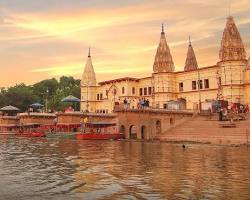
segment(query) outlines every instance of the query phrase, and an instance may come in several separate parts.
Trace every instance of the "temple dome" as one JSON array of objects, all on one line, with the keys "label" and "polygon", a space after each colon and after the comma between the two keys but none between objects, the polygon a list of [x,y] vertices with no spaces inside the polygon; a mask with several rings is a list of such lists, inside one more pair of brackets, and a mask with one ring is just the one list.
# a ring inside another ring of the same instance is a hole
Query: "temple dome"
[{"label": "temple dome", "polygon": [[167,43],[163,26],[162,24],[162,30],[160,39],[160,43],[159,43],[155,57],[154,65],[153,66],[153,70],[155,73],[162,72],[174,72],[174,65],[168,44]]},{"label": "temple dome", "polygon": [[244,46],[239,32],[235,24],[234,20],[232,16],[227,17],[227,21],[226,26],[224,30],[223,35],[221,42],[221,48],[219,53],[219,57],[221,61],[241,60],[247,59],[246,58],[246,54]]},{"label": "temple dome", "polygon": [[96,86],[97,82],[96,84],[96,78],[94,69],[92,63],[91,54],[90,56],[90,51],[89,49],[89,53],[87,59],[87,60],[81,82],[82,86]]}]

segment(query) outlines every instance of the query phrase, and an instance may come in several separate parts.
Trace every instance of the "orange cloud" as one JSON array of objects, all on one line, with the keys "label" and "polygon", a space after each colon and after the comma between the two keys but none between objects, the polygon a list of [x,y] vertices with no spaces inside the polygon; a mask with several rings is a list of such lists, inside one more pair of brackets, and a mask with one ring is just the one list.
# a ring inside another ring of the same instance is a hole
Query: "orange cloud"
[{"label": "orange cloud", "polygon": [[[59,9],[48,12],[19,13],[12,10],[3,9],[4,16],[3,25],[3,30],[0,35],[1,47],[1,53],[0,58],[2,62],[2,66],[7,66],[19,72],[19,77],[14,80],[0,79],[0,85],[12,84],[22,81],[33,82],[47,76],[75,75],[80,78],[83,71],[87,54],[87,46],[93,47],[93,63],[97,74],[102,74],[99,80],[107,79],[117,76],[131,76],[150,75],[156,49],[159,41],[160,31],[160,25],[163,21],[166,25],[167,40],[171,50],[175,65],[177,70],[181,70],[184,64],[187,50],[188,36],[191,35],[199,66],[214,65],[218,60],[218,55],[220,40],[225,24],[225,19],[227,15],[227,9],[224,1],[218,2],[217,0],[203,1],[192,0],[171,2],[156,0],[157,1],[117,8],[106,7],[92,8],[85,8],[62,10]],[[250,27],[242,29],[250,24],[250,14],[246,12],[250,9],[249,0],[240,0],[232,4],[232,10],[247,50],[249,51],[249,39]],[[58,51],[57,44],[52,44],[55,40],[63,46],[64,43],[69,43],[76,48],[70,51]],[[52,56],[44,49],[40,49],[41,44],[47,44],[48,52],[55,51]],[[6,71],[6,77],[10,76],[12,72]]]}]

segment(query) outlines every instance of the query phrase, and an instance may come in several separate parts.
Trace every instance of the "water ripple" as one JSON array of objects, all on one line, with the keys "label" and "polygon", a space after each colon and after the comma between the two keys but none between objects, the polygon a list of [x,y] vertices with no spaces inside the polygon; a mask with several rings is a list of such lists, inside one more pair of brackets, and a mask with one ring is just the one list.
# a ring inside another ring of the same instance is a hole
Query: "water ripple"
[{"label": "water ripple", "polygon": [[118,199],[160,199],[216,199],[220,200],[231,199],[249,199],[250,193],[250,155],[248,150],[244,148],[221,147],[201,145],[189,145],[188,149],[183,151],[181,147],[177,145],[120,141],[119,142],[101,141],[52,140],[40,139],[32,139],[9,137],[0,137],[0,199],[12,199],[33,199],[37,200],[46,199],[105,199],[109,200]]}]

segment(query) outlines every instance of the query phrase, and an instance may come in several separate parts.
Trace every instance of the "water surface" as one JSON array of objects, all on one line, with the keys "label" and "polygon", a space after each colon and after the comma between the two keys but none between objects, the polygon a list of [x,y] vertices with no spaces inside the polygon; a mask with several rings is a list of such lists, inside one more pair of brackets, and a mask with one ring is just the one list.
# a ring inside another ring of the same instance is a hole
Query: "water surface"
[{"label": "water surface", "polygon": [[161,143],[151,143],[120,141],[87,141],[44,139],[35,139],[8,137],[0,136],[0,199],[7,200],[23,200],[30,199],[34,200],[49,199],[103,199],[107,200],[120,199],[217,199],[225,200],[228,199],[250,199],[250,149],[243,147],[239,148],[231,147],[200,145],[189,145],[187,149],[183,150],[180,145]]}]

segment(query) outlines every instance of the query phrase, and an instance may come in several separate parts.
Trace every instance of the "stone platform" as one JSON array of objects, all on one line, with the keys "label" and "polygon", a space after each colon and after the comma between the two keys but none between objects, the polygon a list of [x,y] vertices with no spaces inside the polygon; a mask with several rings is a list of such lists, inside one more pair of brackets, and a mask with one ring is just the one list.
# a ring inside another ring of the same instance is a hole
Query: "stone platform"
[{"label": "stone platform", "polygon": [[[218,121],[218,116],[216,115],[210,119],[207,117],[201,116],[197,116],[189,120],[184,123],[177,126],[172,129],[157,135],[155,139],[158,140],[168,142],[186,142],[205,143],[225,145],[246,145],[246,144],[250,145],[250,117],[249,113],[246,117],[246,120],[236,121],[233,122],[234,126],[227,126],[231,123],[228,121],[223,122]],[[222,126],[222,122],[225,126]]]}]

